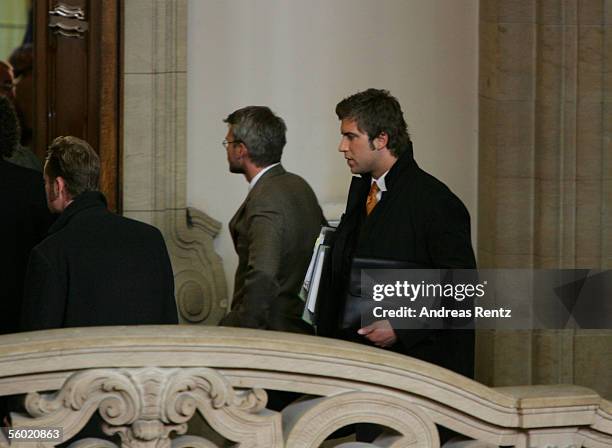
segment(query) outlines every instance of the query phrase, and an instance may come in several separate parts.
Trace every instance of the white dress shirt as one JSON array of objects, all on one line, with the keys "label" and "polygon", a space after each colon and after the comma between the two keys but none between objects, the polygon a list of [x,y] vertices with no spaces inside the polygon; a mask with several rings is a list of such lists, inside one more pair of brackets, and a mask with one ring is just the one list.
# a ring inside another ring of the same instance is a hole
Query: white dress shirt
[{"label": "white dress shirt", "polygon": [[376,196],[377,202],[381,200],[382,194],[382,193],[387,191],[385,180],[385,176],[388,174],[389,170],[386,171],[386,172],[381,175],[378,179],[376,179],[372,177],[371,180],[371,184],[375,182],[376,182],[379,189]]},{"label": "white dress shirt", "polygon": [[266,172],[272,168],[280,164],[280,162],[278,162],[264,168],[253,178],[249,184],[249,191],[254,187],[257,182],[263,175]]}]

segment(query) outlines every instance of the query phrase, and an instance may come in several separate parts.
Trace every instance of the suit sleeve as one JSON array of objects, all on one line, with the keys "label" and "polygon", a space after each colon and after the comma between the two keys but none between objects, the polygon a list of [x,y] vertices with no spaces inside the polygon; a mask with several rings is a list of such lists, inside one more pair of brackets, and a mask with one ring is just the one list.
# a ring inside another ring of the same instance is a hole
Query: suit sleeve
[{"label": "suit sleeve", "polygon": [[21,330],[26,331],[59,328],[63,327],[64,314],[66,303],[66,291],[60,280],[57,270],[40,251],[34,248],[31,253],[26,276],[24,296],[21,318]]},{"label": "suit sleeve", "polygon": [[244,327],[266,329],[269,321],[270,310],[274,301],[279,294],[280,287],[278,280],[279,267],[281,262],[290,263],[292,260],[281,260],[282,247],[283,219],[279,211],[269,204],[263,204],[254,210],[248,219],[248,234],[249,254],[247,270],[244,286],[245,297],[241,307],[237,310],[239,314],[240,326]]}]

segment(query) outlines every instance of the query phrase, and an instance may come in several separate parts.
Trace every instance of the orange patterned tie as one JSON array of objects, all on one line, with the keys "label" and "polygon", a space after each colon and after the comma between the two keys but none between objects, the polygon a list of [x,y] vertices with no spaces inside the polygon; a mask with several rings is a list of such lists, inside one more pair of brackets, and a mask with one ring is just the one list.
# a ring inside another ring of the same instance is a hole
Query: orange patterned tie
[{"label": "orange patterned tie", "polygon": [[378,201],[377,196],[378,192],[380,191],[378,186],[376,182],[373,182],[370,189],[367,199],[366,204],[366,209],[367,215],[369,215],[376,205]]}]

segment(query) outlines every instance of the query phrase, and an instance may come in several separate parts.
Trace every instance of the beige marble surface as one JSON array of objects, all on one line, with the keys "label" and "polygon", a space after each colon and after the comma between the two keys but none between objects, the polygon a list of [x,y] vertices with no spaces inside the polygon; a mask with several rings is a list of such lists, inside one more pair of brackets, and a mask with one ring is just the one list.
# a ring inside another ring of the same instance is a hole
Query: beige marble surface
[{"label": "beige marble surface", "polygon": [[[612,256],[612,210],[610,206],[611,151],[610,88],[612,84],[610,72],[610,0],[579,0],[480,0],[479,167],[478,260],[481,268],[610,268]],[[608,398],[612,397],[612,330],[588,332],[570,330],[566,332],[553,331],[524,335],[490,334],[479,336],[477,368],[478,378],[491,385],[546,384],[572,383],[592,388]]]},{"label": "beige marble surface", "polygon": [[[490,388],[442,368],[408,357],[343,341],[286,333],[239,329],[186,326],[143,326],[139,327],[102,327],[41,331],[0,337],[0,395],[64,388],[64,383],[92,390],[90,384],[94,378],[119,384],[154,380],[163,386],[177,376],[188,382],[192,376],[207,378],[219,387],[289,390],[323,398],[292,407],[283,418],[284,429],[297,444],[288,446],[306,446],[348,421],[370,421],[388,426],[407,434],[411,427],[417,428],[412,436],[423,441],[420,446],[436,446],[432,423],[442,424],[481,442],[521,446],[524,441],[576,440],[577,435],[612,442],[612,405],[588,388],[569,385]],[[84,417],[67,408],[62,415],[84,425]],[[236,413],[222,418],[210,409],[209,419],[238,418]],[[22,426],[36,424],[35,420],[20,417]],[[273,421],[261,414],[260,424]],[[568,428],[574,428],[572,438],[568,440]],[[50,414],[45,422],[57,418]],[[321,416],[328,416],[319,423]]]}]

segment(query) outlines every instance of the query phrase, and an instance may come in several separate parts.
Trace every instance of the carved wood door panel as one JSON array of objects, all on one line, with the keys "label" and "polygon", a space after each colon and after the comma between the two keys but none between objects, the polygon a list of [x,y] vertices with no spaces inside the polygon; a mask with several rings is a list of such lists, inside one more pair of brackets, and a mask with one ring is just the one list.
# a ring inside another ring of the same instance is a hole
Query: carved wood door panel
[{"label": "carved wood door panel", "polygon": [[121,0],[34,0],[34,52],[35,66],[34,135],[33,150],[41,157],[45,156],[47,147],[54,138],[61,135],[73,135],[88,141],[100,156],[102,162],[101,179],[101,188],[108,200],[110,210],[121,211],[121,156],[121,128],[120,124],[121,102]]}]

